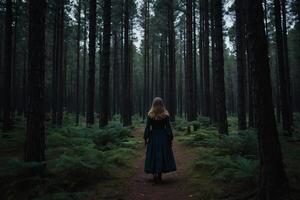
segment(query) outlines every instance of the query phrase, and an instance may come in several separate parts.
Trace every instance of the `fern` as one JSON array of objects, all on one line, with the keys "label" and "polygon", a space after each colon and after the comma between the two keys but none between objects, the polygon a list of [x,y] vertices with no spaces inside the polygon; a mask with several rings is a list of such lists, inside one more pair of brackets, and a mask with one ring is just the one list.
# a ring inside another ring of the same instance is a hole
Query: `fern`
[{"label": "fern", "polygon": [[244,157],[240,156],[220,156],[212,154],[209,154],[205,155],[201,155],[194,163],[196,168],[207,168],[209,171],[212,177],[217,180],[229,180],[233,178],[236,179],[244,179],[248,180],[255,181],[257,176],[259,163],[258,160],[248,159]]}]

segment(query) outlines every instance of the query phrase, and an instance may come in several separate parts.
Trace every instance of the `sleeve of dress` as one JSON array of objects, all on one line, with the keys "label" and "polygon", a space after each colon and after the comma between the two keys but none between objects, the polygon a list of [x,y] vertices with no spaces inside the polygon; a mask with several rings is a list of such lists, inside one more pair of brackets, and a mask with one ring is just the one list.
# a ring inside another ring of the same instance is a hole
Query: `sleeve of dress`
[{"label": "sleeve of dress", "polygon": [[168,133],[170,136],[171,140],[173,140],[173,136],[172,129],[170,123],[170,119],[168,116],[166,119],[166,128],[168,132]]},{"label": "sleeve of dress", "polygon": [[145,140],[149,138],[150,128],[150,121],[149,117],[147,117],[146,128],[145,126],[144,134],[144,138]]}]

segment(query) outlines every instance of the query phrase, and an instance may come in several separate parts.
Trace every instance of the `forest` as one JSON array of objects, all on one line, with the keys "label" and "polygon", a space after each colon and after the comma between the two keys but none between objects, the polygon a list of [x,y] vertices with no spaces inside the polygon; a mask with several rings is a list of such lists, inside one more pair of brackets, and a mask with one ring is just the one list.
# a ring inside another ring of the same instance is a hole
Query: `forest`
[{"label": "forest", "polygon": [[[208,200],[295,200],[300,198],[300,0],[0,0],[0,200],[148,200],[187,200],[191,199]],[[143,171],[145,149],[143,135],[146,119],[154,97],[161,97],[168,109],[175,140],[172,148],[178,167],[177,172],[164,175],[165,182],[161,185],[153,185]]]}]

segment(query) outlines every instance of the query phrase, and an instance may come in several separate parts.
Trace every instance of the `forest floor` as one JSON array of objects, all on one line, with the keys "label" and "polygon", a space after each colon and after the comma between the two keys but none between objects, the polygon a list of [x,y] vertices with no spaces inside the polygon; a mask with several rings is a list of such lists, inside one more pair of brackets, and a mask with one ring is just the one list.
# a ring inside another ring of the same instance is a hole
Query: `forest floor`
[{"label": "forest floor", "polygon": [[[174,135],[173,150],[178,171],[162,175],[163,182],[159,184],[154,183],[152,175],[144,173],[144,165],[146,148],[143,139],[143,125],[138,125],[133,130],[132,136],[138,143],[134,151],[135,155],[128,162],[128,166],[120,169],[116,175],[117,179],[100,183],[91,199],[92,200],[179,200],[217,200],[256,199],[255,195],[257,179],[258,160],[245,159],[247,157],[237,156],[241,148],[250,155],[255,152],[256,142],[256,136],[251,132],[245,134],[246,138],[241,139],[239,135],[233,134],[225,140],[218,137],[207,141],[214,143],[201,144],[197,144],[197,139],[201,140],[214,132],[216,130],[210,127],[191,133],[174,130]],[[294,200],[299,197],[299,170],[300,164],[298,156],[300,152],[299,146],[298,133],[292,141],[282,138],[282,144],[285,164],[287,164],[286,169],[292,188]],[[212,132],[209,132],[210,128]]]},{"label": "forest floor", "polygon": [[[175,157],[177,167],[177,171],[171,173],[163,174],[162,179],[162,183],[156,185],[153,181],[153,178],[151,174],[144,174],[145,147],[141,147],[139,150],[141,155],[136,162],[136,171],[133,177],[129,181],[127,191],[127,196],[123,199],[128,200],[148,200],[152,199],[159,200],[179,200],[194,199],[192,193],[188,187],[188,182],[187,184],[190,169],[191,161],[193,161],[195,157],[195,153],[192,148],[189,147],[180,143],[175,139],[173,146],[173,150]],[[142,129],[138,129],[134,132],[134,136],[140,140],[142,140],[142,136],[143,134]]]},{"label": "forest floor", "polygon": [[[221,137],[215,127],[210,125],[208,120],[204,119],[195,122],[188,128],[188,124],[185,120],[179,119],[173,125],[174,140],[173,149],[177,167],[177,171],[163,175],[161,184],[154,184],[152,174],[144,174],[144,165],[146,149],[143,139],[144,124],[138,117],[134,122],[134,127],[124,128],[117,120],[110,123],[108,127],[100,129],[96,126],[88,129],[83,126],[77,127],[73,125],[74,118],[70,116],[65,116],[65,126],[61,128],[49,127],[47,131],[47,139],[46,160],[47,167],[41,175],[32,176],[30,170],[39,168],[39,163],[27,163],[23,161],[24,133],[25,120],[21,118],[17,120],[15,129],[8,133],[0,132],[0,200],[22,200],[26,199],[55,200],[155,200],[236,200],[243,199],[254,200],[257,189],[257,183],[259,168],[259,161],[257,151],[257,137],[254,131],[250,129],[238,134],[236,130],[237,122],[236,118],[229,118],[230,135]],[[295,130],[292,137],[286,137],[280,131],[280,138],[286,172],[290,183],[293,199],[300,199],[300,115],[295,115]]]},{"label": "forest floor", "polygon": [[146,148],[143,141],[143,127],[138,127],[133,130],[133,138],[140,142],[136,150],[136,157],[130,162],[132,166],[131,166],[125,171],[119,172],[120,177],[119,178],[120,182],[111,183],[116,185],[121,189],[117,192],[112,190],[110,193],[103,188],[104,185],[109,191],[111,184],[108,185],[98,184],[98,192],[96,188],[95,194],[92,199],[94,200],[103,198],[102,194],[110,194],[110,197],[106,195],[105,199],[132,200],[193,200],[195,198],[189,185],[188,181],[190,174],[193,161],[195,157],[195,149],[183,144],[176,139],[176,136],[173,144],[173,150],[177,167],[177,171],[168,173],[162,175],[162,182],[156,185],[153,180],[152,174],[146,174],[144,171],[144,165]]}]

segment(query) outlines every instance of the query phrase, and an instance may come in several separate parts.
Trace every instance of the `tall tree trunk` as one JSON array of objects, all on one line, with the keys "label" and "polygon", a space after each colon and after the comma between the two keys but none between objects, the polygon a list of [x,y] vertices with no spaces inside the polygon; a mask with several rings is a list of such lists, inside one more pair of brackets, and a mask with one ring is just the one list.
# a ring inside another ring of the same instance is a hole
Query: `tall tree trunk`
[{"label": "tall tree trunk", "polygon": [[280,89],[279,74],[278,65],[277,63],[279,62],[276,62],[276,66],[277,66],[275,70],[276,71],[275,73],[276,79],[275,77],[276,87],[276,117],[277,123],[281,123],[281,108],[280,93]]},{"label": "tall tree trunk", "polygon": [[154,98],[154,89],[155,73],[155,65],[154,67],[155,63],[155,45],[154,38],[152,38],[152,42],[151,55],[151,79],[150,92],[151,92],[150,94],[151,98]]},{"label": "tall tree trunk", "polygon": [[62,127],[63,120],[64,94],[64,86],[65,74],[64,55],[65,51],[66,51],[64,43],[64,13],[65,15],[64,8],[64,0],[59,0],[59,2],[58,6],[59,10],[58,31],[58,40],[57,44],[58,44],[57,48],[58,56],[57,60],[58,64],[57,77],[58,78],[57,82],[57,121],[56,123],[58,127]]},{"label": "tall tree trunk", "polygon": [[210,99],[210,74],[209,55],[209,4],[208,0],[204,0],[203,10],[204,14],[204,31],[203,40],[204,38],[203,45],[203,97],[203,116],[209,117],[211,112],[210,110],[211,106]]},{"label": "tall tree trunk", "polygon": [[[2,38],[4,38],[3,35],[4,30],[2,29],[4,29],[4,25],[1,19],[0,24],[0,39],[1,37],[0,42],[0,81],[1,79],[0,84],[0,94],[2,95],[4,90],[3,85],[4,74],[3,65],[3,42],[4,42]],[[0,98],[0,120],[2,123],[2,119],[3,113],[2,115],[3,107],[3,98]]]},{"label": "tall tree trunk", "polygon": [[174,18],[174,11],[173,4],[174,4],[173,0],[169,0],[168,5],[168,25],[169,53],[169,101],[168,105],[169,103],[170,118],[171,122],[175,121],[176,110],[177,106],[176,95],[176,71],[175,52],[175,37]]},{"label": "tall tree trunk", "polygon": [[80,43],[81,27],[80,29],[81,23],[81,0],[78,0],[78,5],[77,12],[78,16],[77,17],[77,58],[76,63],[77,61],[76,77],[77,81],[76,79],[76,125],[80,124],[79,123],[80,107],[80,103],[79,99],[80,95],[79,96],[80,84]]},{"label": "tall tree trunk", "polygon": [[96,44],[96,0],[89,0],[89,68],[88,72],[87,93],[87,106],[86,123],[87,127],[89,127],[94,124],[94,108],[95,88],[95,56],[96,48],[95,50]]},{"label": "tall tree trunk", "polygon": [[11,129],[12,128],[11,107],[11,81],[12,59],[12,23],[13,19],[12,8],[12,1],[10,0],[6,0],[6,4],[5,5],[6,9],[5,16],[5,24],[4,55],[4,82],[3,103],[3,124],[2,129],[3,131],[7,131]]},{"label": "tall tree trunk", "polygon": [[181,28],[180,30],[180,41],[179,46],[180,44],[179,54],[180,58],[179,62],[180,62],[179,68],[178,87],[178,113],[181,118],[183,114],[183,80],[183,70],[182,70],[184,65],[183,62],[184,61],[183,54],[183,47],[182,43],[183,39],[183,32]]},{"label": "tall tree trunk", "polygon": [[188,109],[188,104],[187,95],[188,97],[187,91],[188,93],[187,87],[188,83],[187,83],[188,81],[186,77],[187,73],[187,65],[186,44],[187,43],[186,40],[186,29],[185,27],[181,28],[183,29],[183,57],[184,73],[185,74],[184,77],[184,92],[183,90],[184,96],[183,100],[184,109],[184,113],[186,117],[187,115],[189,107]]},{"label": "tall tree trunk", "polygon": [[[124,74],[124,35],[125,37],[124,32],[124,0],[122,0],[121,3],[121,14],[122,12],[121,18],[120,37],[120,51],[121,56],[120,63],[120,74]],[[125,109],[120,99],[120,113],[122,117],[124,115],[124,111]],[[121,82],[120,90],[120,94],[123,95],[122,86],[123,86],[124,76],[121,76],[120,80]],[[121,121],[123,120],[121,116]]]},{"label": "tall tree trunk", "polygon": [[164,78],[165,76],[165,51],[164,36],[165,38],[164,34],[161,35],[160,48],[160,73],[159,71],[160,77],[159,82],[160,90],[159,94],[163,99],[165,96],[164,92],[165,90]]},{"label": "tall tree trunk", "polygon": [[290,102],[288,89],[289,89],[287,81],[287,72],[286,67],[284,60],[284,50],[283,37],[282,28],[281,21],[282,23],[281,16],[281,7],[280,0],[274,0],[275,23],[276,33],[277,56],[279,72],[280,90],[281,111],[282,113],[282,126],[283,130],[290,132],[291,130],[290,110],[289,106]]},{"label": "tall tree trunk", "polygon": [[[210,3],[210,10],[211,34],[211,53],[212,57],[211,61],[212,71],[213,69],[213,68],[216,64],[216,43],[215,20],[215,13],[214,0],[211,0]],[[210,118],[211,123],[215,123],[217,122],[216,109],[216,101],[214,87],[213,75],[212,74],[212,79],[210,83],[211,85],[211,95]],[[213,74],[213,71],[212,72]]]},{"label": "tall tree trunk", "polygon": [[52,58],[53,56],[52,63],[52,97],[51,101],[52,105],[52,125],[56,125],[57,121],[57,81],[58,61],[58,43],[59,31],[58,27],[59,15],[58,16],[59,11],[58,7],[59,1],[57,0],[55,2],[55,12],[53,28],[54,29],[53,34],[53,43]]},{"label": "tall tree trunk", "polygon": [[291,92],[291,88],[290,83],[291,85],[290,74],[290,70],[288,54],[288,49],[287,34],[286,17],[287,19],[286,12],[286,0],[281,0],[282,5],[281,6],[282,13],[282,17],[283,43],[284,63],[285,67],[286,83],[287,91],[286,91],[288,103],[287,108],[289,124],[291,127],[293,124],[293,113]]},{"label": "tall tree trunk", "polygon": [[203,87],[204,87],[203,83],[204,79],[203,72],[203,66],[204,60],[203,62],[204,55],[203,50],[204,52],[203,46],[204,48],[204,1],[200,0],[199,0],[198,5],[199,3],[199,41],[198,45],[199,51],[199,103],[200,101],[198,108],[200,116],[201,115],[203,115],[203,104],[204,100]]},{"label": "tall tree trunk", "polygon": [[114,43],[114,47],[113,68],[113,95],[112,99],[113,103],[113,114],[117,114],[119,111],[119,105],[120,93],[119,88],[120,83],[119,81],[120,77],[119,62],[119,48],[118,43],[119,45],[119,40],[117,31],[113,31],[114,40],[113,38]]},{"label": "tall tree trunk", "polygon": [[238,124],[238,129],[241,130],[245,130],[246,128],[246,113],[245,82],[245,77],[246,73],[245,66],[245,52],[244,43],[245,39],[244,12],[244,4],[243,0],[235,0],[236,22],[236,42],[237,64],[237,85],[238,89],[237,93],[237,102]]},{"label": "tall tree trunk", "polygon": [[84,2],[84,28],[83,39],[84,41],[83,46],[84,44],[83,51],[83,60],[82,79],[82,112],[85,117],[86,109],[86,61],[87,43],[87,25],[86,21],[87,17],[87,9],[86,2]]},{"label": "tall tree trunk", "polygon": [[11,114],[12,122],[14,121],[16,109],[17,109],[17,101],[18,103],[17,97],[18,93],[17,82],[18,81],[17,76],[17,68],[16,70],[17,65],[16,60],[17,62],[17,49],[18,31],[18,27],[19,21],[18,23],[19,7],[19,0],[16,0],[14,3],[14,26],[12,34],[12,63],[11,84],[12,82],[11,91]]},{"label": "tall tree trunk", "polygon": [[150,6],[149,0],[146,0],[144,4],[144,104],[144,112],[143,119],[145,118],[147,111],[148,108],[150,103],[149,102],[149,20],[150,10],[149,6]]},{"label": "tall tree trunk", "polygon": [[103,21],[104,25],[103,30],[103,41],[102,56],[102,60],[100,70],[100,102],[100,113],[99,126],[102,127],[106,126],[108,124],[109,112],[110,114],[109,107],[110,109],[109,100],[109,88],[110,56],[110,46],[111,24],[111,0],[105,0],[104,3]]},{"label": "tall tree trunk", "polygon": [[197,111],[195,108],[195,99],[194,94],[195,96],[194,89],[194,77],[193,72],[194,74],[193,65],[193,47],[192,36],[193,32],[192,23],[193,22],[192,17],[192,0],[187,0],[186,9],[186,17],[187,37],[187,63],[186,78],[187,82],[186,89],[187,95],[186,99],[188,108],[187,111],[187,119],[188,121],[192,121],[196,119]]},{"label": "tall tree trunk", "polygon": [[[122,88],[123,95],[122,95],[124,99],[123,102],[124,113],[123,114],[123,125],[125,126],[129,126],[132,124],[131,117],[131,101],[130,82],[130,59],[130,50],[129,31],[129,0],[125,0],[124,11],[124,16],[125,40],[125,44],[124,49],[125,47],[124,54],[124,77],[123,90]],[[124,105],[125,102],[130,105]]]},{"label": "tall tree trunk", "polygon": [[195,104],[194,109],[195,107],[196,116],[197,118],[197,114],[199,110],[199,102],[198,98],[199,94],[198,95],[197,78],[197,45],[196,28],[196,0],[193,0],[192,5],[192,21],[193,37],[192,35],[193,41],[193,79],[194,83],[193,84],[194,100]]},{"label": "tall tree trunk", "polygon": [[252,68],[254,88],[254,102],[255,116],[257,127],[259,149],[261,164],[259,186],[259,194],[258,199],[263,200],[284,200],[289,199],[289,186],[287,178],[283,168],[281,148],[280,146],[273,108],[271,82],[268,55],[268,48],[263,21],[264,19],[263,15],[262,0],[248,0],[246,12],[248,16],[247,24],[250,50],[251,50],[250,56],[250,60]]},{"label": "tall tree trunk", "polygon": [[214,20],[215,28],[214,26],[215,51],[215,64],[213,67],[213,74],[214,98],[215,98],[217,115],[218,129],[220,134],[228,134],[228,129],[227,118],[226,107],[225,98],[226,100],[225,93],[224,72],[224,68],[223,45],[223,39],[222,16],[222,0],[213,0],[214,2]]},{"label": "tall tree trunk", "polygon": [[[254,120],[253,101],[253,80],[251,71],[252,69],[250,61],[250,51],[248,38],[249,37],[245,38],[245,42],[246,60],[246,64],[247,82],[247,95],[248,103],[248,127],[254,127]],[[245,34],[249,35],[248,34],[248,30],[247,25],[246,23],[246,27]],[[245,0],[245,10],[246,8],[246,3],[247,1]],[[247,21],[246,19],[245,17],[245,21]]]},{"label": "tall tree trunk", "polygon": [[29,0],[29,42],[28,46],[29,58],[28,91],[28,115],[26,127],[25,150],[25,161],[35,161],[39,162],[45,160],[45,96],[44,92],[45,84],[45,36],[46,0]]},{"label": "tall tree trunk", "polygon": [[22,108],[23,116],[26,117],[27,115],[27,98],[28,100],[27,93],[27,74],[28,76],[27,69],[27,62],[28,64],[27,57],[28,57],[27,54],[27,50],[24,51],[24,56],[23,60],[24,60],[23,66],[22,83]]}]

